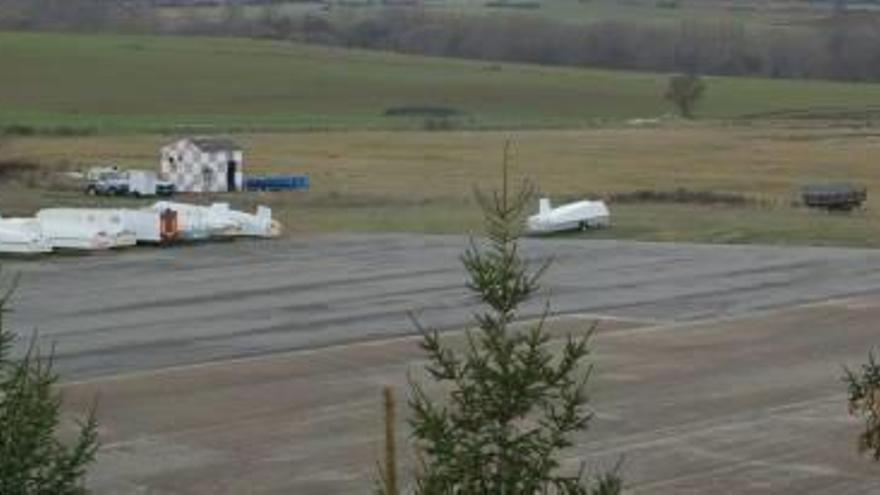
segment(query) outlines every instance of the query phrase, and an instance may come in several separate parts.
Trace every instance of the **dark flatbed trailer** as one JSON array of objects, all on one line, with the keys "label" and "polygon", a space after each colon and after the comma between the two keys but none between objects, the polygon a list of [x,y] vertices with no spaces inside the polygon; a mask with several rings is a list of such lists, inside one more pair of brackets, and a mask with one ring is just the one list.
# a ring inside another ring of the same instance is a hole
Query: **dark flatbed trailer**
[{"label": "dark flatbed trailer", "polygon": [[867,192],[865,188],[856,186],[849,184],[825,184],[823,185],[811,185],[807,186],[802,189],[802,199],[805,206],[813,208],[820,208],[832,211],[850,211],[857,208],[860,208],[867,199]]}]

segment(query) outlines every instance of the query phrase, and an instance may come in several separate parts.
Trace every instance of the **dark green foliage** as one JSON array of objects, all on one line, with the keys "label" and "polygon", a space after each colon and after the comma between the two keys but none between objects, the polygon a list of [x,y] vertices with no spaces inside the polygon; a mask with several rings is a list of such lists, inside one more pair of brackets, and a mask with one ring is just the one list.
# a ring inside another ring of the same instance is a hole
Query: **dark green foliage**
[{"label": "dark green foliage", "polygon": [[690,119],[694,117],[693,110],[697,103],[703,96],[706,89],[706,85],[700,76],[691,74],[677,75],[670,78],[669,85],[665,97],[674,104],[682,117]]},{"label": "dark green foliage", "polygon": [[481,248],[474,242],[462,259],[469,276],[468,287],[488,308],[475,317],[478,328],[467,333],[467,347],[460,352],[443,345],[437,331],[418,326],[424,336],[421,345],[430,360],[426,370],[446,396],[439,402],[420,384],[413,382],[410,401],[413,417],[411,421],[420,463],[415,490],[420,494],[614,494],[620,492],[620,481],[615,473],[603,476],[593,486],[585,479],[583,466],[575,471],[561,469],[560,456],[562,450],[572,446],[572,435],[587,428],[591,415],[585,409],[587,398],[585,389],[590,372],[582,363],[588,354],[587,337],[575,338],[570,335],[560,351],[551,350],[543,318],[528,330],[520,331],[510,328],[519,307],[538,290],[538,281],[548,264],[531,271],[520,254],[517,243],[526,207],[532,197],[532,188],[527,185],[511,197],[507,191],[506,164],[503,190],[490,196],[477,193],[485,215],[489,247]]},{"label": "dark green foliage", "polygon": [[718,192],[709,190],[693,190],[680,187],[672,190],[640,189],[631,191],[612,193],[606,196],[607,201],[618,204],[659,203],[737,206],[755,205],[759,202],[755,199],[738,193]]},{"label": "dark green foliage", "polygon": [[0,296],[0,495],[62,495],[87,493],[83,485],[86,467],[93,461],[98,446],[96,418],[92,410],[82,423],[78,436],[70,446],[61,443],[55,436],[59,425],[61,400],[56,388],[59,377],[53,370],[52,355],[42,355],[34,340],[22,359],[12,359],[11,354],[14,335],[3,328],[3,315],[7,310],[8,292]]},{"label": "dark green foliage", "polygon": [[871,352],[867,363],[863,364],[859,374],[846,368],[844,380],[848,388],[848,401],[850,414],[861,417],[865,425],[865,430],[858,438],[858,449],[861,454],[869,450],[875,461],[880,461],[880,366],[877,362],[874,353]]},{"label": "dark green foliage", "polygon": [[423,105],[410,105],[406,106],[398,106],[385,108],[384,116],[417,116],[444,118],[457,116],[465,113],[455,108],[441,106]]}]

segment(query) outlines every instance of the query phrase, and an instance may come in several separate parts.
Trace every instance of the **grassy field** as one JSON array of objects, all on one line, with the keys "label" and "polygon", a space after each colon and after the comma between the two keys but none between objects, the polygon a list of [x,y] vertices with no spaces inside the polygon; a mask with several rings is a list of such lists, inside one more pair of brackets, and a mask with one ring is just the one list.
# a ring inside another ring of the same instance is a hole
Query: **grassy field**
[{"label": "grassy field", "polygon": [[[814,182],[854,181],[880,191],[880,177],[875,164],[880,145],[880,129],[808,128],[676,123],[653,128],[487,132],[422,132],[270,133],[237,135],[236,139],[245,147],[248,171],[256,173],[305,173],[311,175],[315,193],[348,197],[375,197],[417,200],[468,199],[472,186],[490,187],[496,182],[504,141],[511,140],[513,171],[534,181],[543,192],[553,195],[598,195],[642,189],[669,190],[679,188],[735,193],[787,203],[800,186]],[[155,135],[132,135],[67,138],[53,137],[9,138],[2,149],[4,156],[51,165],[80,167],[103,162],[116,162],[128,167],[157,168],[159,147],[172,138]]]},{"label": "grassy field", "polygon": [[[225,200],[245,208],[269,203],[291,232],[360,231],[409,231],[439,233],[476,232],[481,218],[470,194],[474,185],[486,189],[497,186],[503,143],[512,141],[511,163],[515,176],[529,179],[550,198],[603,197],[639,190],[670,191],[680,188],[736,194],[748,200],[746,205],[611,203],[615,227],[589,236],[671,241],[784,243],[826,245],[880,246],[880,213],[870,199],[865,209],[849,215],[832,215],[794,207],[798,189],[806,183],[850,181],[867,186],[870,191],[880,190],[880,175],[876,171],[876,151],[880,146],[880,129],[818,128],[705,124],[672,124],[655,128],[496,132],[379,132],[247,134],[236,137],[246,147],[248,171],[255,173],[307,173],[314,184],[310,192],[216,196],[197,200]],[[36,161],[51,167],[73,167],[102,162],[116,162],[127,166],[155,168],[157,148],[168,138],[154,135],[14,138],[2,148],[7,156]],[[0,187],[0,212],[25,215],[46,204],[96,204],[75,191],[47,192],[35,189],[39,180]],[[140,204],[129,200],[101,200],[97,205]]]},{"label": "grassy field", "polygon": [[[880,191],[875,157],[880,146],[880,127],[875,126],[880,102],[880,85],[712,78],[699,123],[667,119],[635,126],[629,119],[663,116],[670,110],[661,98],[666,75],[567,69],[435,59],[304,46],[288,43],[227,39],[0,33],[0,63],[11,69],[0,72],[0,126],[17,132],[0,137],[0,159],[35,162],[41,170],[20,177],[0,173],[0,214],[25,216],[46,205],[139,205],[129,200],[88,199],[71,187],[58,187],[53,171],[111,162],[133,167],[156,169],[158,148],[178,135],[232,130],[246,150],[248,173],[308,173],[314,188],[306,193],[214,196],[248,209],[261,202],[272,206],[291,232],[362,231],[475,232],[481,219],[471,195],[472,187],[496,187],[503,144],[511,140],[513,173],[534,182],[541,192],[553,198],[607,197],[639,190],[672,191],[679,188],[742,195],[745,205],[612,203],[615,228],[587,235],[650,240],[880,246],[880,215],[871,206],[850,215],[829,215],[792,207],[799,188],[807,183],[849,181]],[[456,108],[467,114],[453,123],[465,128],[442,132],[419,131],[425,120],[385,117],[385,109],[409,105],[434,105]]]},{"label": "grassy field", "polygon": [[[450,125],[465,128],[579,128],[604,126],[635,118],[648,118],[666,115],[672,110],[662,98],[667,75],[571,69],[436,59],[305,46],[281,42],[223,39],[0,33],[0,66],[8,68],[0,73],[0,127],[19,133],[33,132],[62,134],[138,132],[180,133],[259,130],[266,131],[350,129],[418,129],[426,125],[425,118],[386,117],[385,110],[393,107],[430,105],[455,108],[463,113]],[[821,109],[855,113],[880,102],[880,85],[723,78],[711,78],[707,98],[699,113],[707,118],[731,118],[764,112]]]}]

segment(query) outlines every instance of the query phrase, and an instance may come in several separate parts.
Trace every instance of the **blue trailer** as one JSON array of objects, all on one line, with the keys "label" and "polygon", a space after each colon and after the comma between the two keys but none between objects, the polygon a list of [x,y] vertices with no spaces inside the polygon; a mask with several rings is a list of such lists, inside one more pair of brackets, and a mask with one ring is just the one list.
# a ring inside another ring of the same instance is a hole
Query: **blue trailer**
[{"label": "blue trailer", "polygon": [[276,175],[272,176],[247,176],[245,179],[245,189],[251,191],[279,191],[308,190],[310,187],[309,177],[304,175]]}]

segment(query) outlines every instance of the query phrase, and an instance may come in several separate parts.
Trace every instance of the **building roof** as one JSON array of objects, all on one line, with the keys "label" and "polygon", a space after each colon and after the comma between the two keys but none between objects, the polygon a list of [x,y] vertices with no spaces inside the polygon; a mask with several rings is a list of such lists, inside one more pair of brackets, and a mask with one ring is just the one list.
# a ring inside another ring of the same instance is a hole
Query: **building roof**
[{"label": "building roof", "polygon": [[188,140],[196,147],[202,151],[207,152],[230,151],[238,151],[242,150],[242,147],[229,138],[202,137],[198,138],[192,138]]}]

